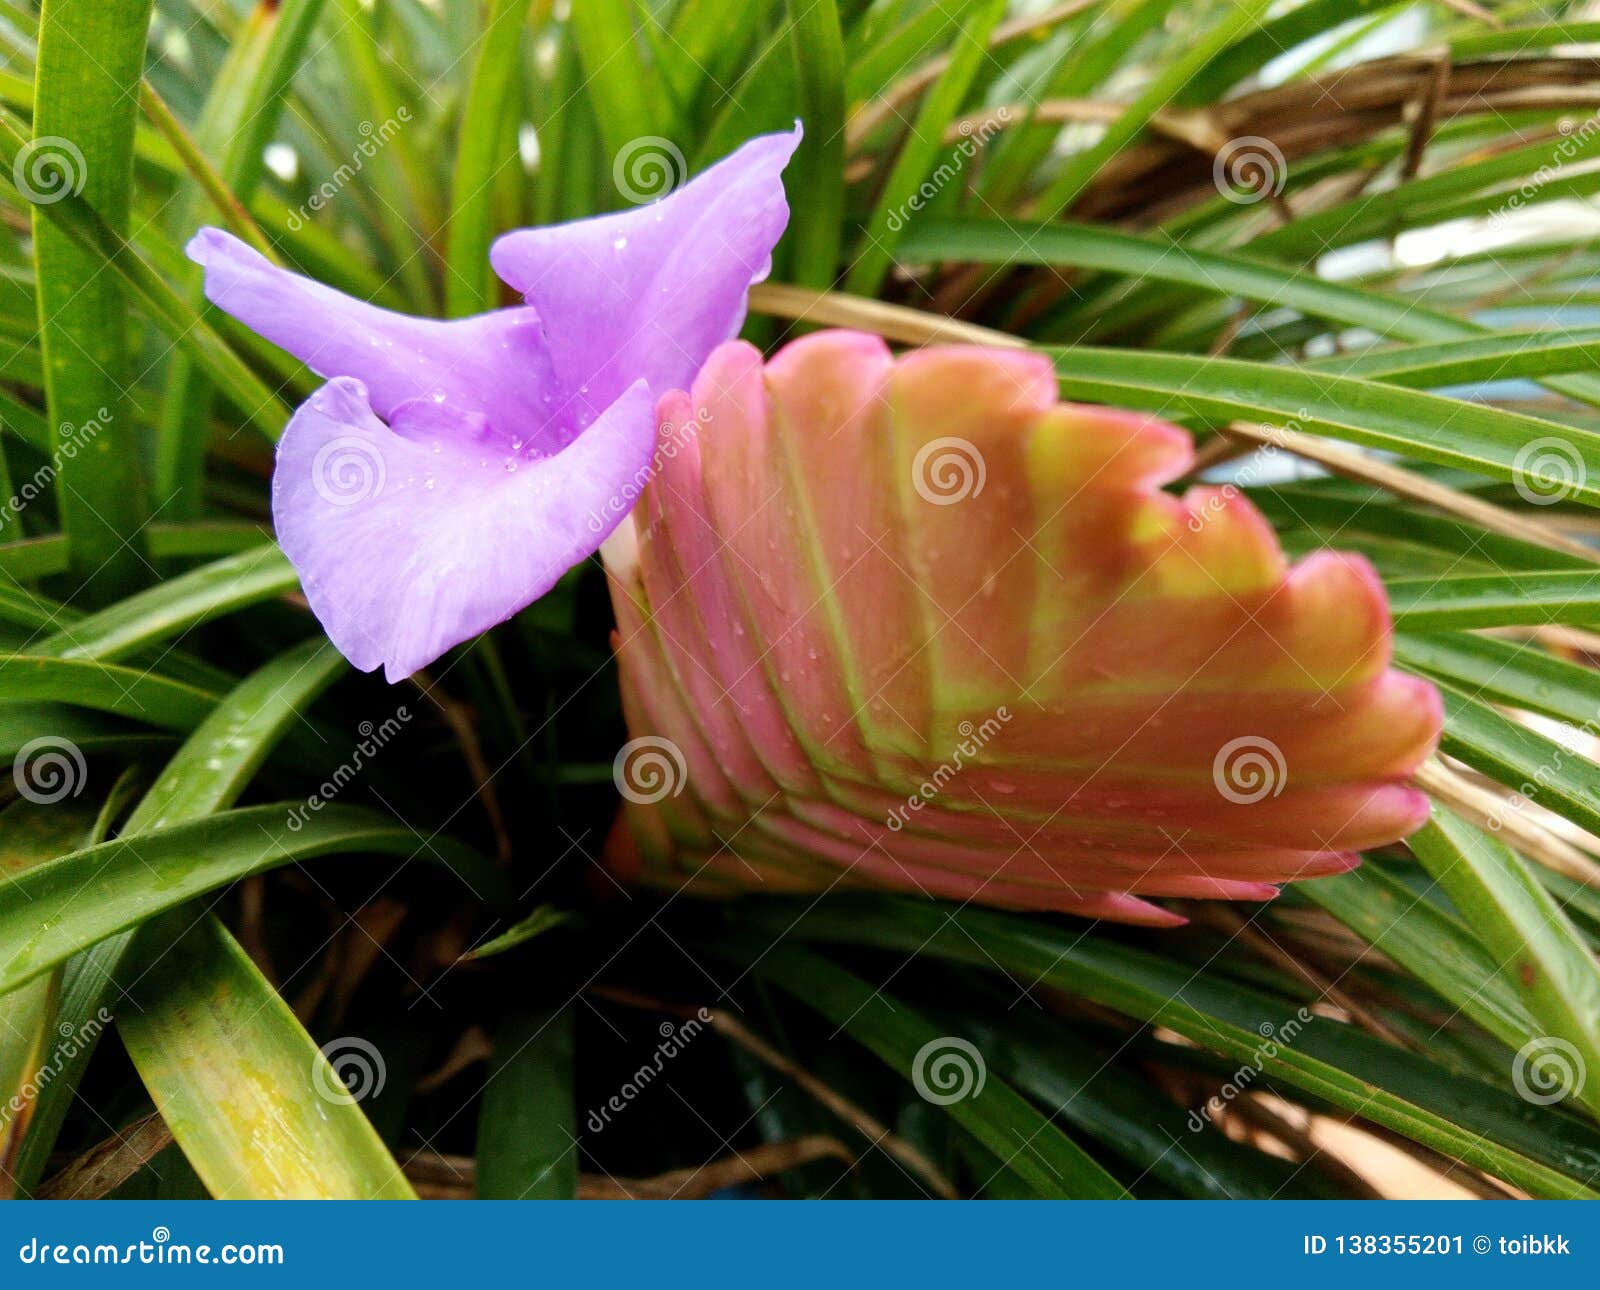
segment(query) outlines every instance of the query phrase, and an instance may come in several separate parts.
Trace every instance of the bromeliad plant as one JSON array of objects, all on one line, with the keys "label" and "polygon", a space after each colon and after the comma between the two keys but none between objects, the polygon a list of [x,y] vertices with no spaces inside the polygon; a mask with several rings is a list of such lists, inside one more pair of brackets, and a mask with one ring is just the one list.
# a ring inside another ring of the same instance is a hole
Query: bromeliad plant
[{"label": "bromeliad plant", "polygon": [[1600,25],[1535,6],[1077,0],[1041,11],[998,3],[421,3],[52,0],[4,7],[4,209],[0,725],[14,772],[0,843],[0,1163],[9,1191],[43,1195],[702,1195],[736,1178],[784,1195],[1356,1196],[1394,1190],[1367,1145],[1398,1144],[1442,1192],[1589,1196],[1600,1154],[1595,622],[1596,333],[1568,325],[1585,298]]}]

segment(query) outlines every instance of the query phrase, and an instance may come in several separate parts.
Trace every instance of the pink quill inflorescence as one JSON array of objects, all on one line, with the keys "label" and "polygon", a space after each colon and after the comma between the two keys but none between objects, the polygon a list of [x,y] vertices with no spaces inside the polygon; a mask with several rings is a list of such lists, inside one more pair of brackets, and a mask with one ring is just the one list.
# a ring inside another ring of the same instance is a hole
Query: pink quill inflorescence
[{"label": "pink quill inflorescence", "polygon": [[643,880],[706,894],[876,888],[1154,925],[1183,921],[1146,897],[1269,898],[1281,882],[1347,870],[1362,850],[1402,839],[1425,819],[1427,800],[1406,781],[1437,744],[1442,708],[1433,686],[1390,669],[1392,625],[1382,585],[1362,557],[1322,551],[1290,567],[1269,525],[1236,489],[1193,488],[1181,498],[1161,489],[1190,468],[1193,446],[1185,431],[1143,415],[1060,403],[1048,361],[1009,351],[946,346],[894,358],[877,337],[834,330],[793,342],[768,363],[743,342],[719,347],[692,386],[658,403],[662,453],[631,519],[604,548],[618,621],[616,648],[631,740],[616,763],[626,811],[610,845],[613,867]]}]

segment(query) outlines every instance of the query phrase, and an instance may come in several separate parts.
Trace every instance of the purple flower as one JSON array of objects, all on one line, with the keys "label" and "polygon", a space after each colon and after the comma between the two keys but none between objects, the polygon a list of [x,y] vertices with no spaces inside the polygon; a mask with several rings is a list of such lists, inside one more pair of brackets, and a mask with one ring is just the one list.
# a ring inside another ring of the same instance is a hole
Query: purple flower
[{"label": "purple flower", "polygon": [[453,646],[509,618],[549,590],[564,572],[593,553],[627,513],[627,502],[652,471],[655,399],[672,389],[686,389],[711,350],[738,332],[749,286],[763,279],[788,217],[780,176],[800,137],[795,133],[756,138],[679,190],[646,207],[568,224],[507,234],[490,251],[495,272],[523,295],[527,304],[453,322],[411,318],[375,307],[281,269],[223,231],[203,228],[189,243],[188,255],[204,267],[207,299],[329,379],[294,415],[278,447],[272,507],[279,542],[299,573],[308,602],[335,645],[357,667],[400,680]]}]

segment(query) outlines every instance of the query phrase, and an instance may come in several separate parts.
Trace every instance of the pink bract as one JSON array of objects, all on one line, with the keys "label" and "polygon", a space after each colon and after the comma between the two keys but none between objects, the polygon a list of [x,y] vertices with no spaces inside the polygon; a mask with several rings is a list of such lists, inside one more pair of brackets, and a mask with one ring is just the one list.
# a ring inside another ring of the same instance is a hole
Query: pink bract
[{"label": "pink bract", "polygon": [[1039,356],[967,347],[932,348],[895,358],[877,337],[834,330],[793,342],[768,363],[743,342],[717,348],[692,388],[660,400],[654,472],[632,517],[605,548],[618,622],[617,655],[631,741],[617,763],[627,805],[610,847],[613,867],[640,880],[709,895],[874,888],[1151,924],[1183,921],[1144,897],[1269,898],[1281,882],[1349,869],[1359,850],[1400,840],[1425,820],[1427,800],[1406,781],[1438,742],[1442,708],[1433,686],[1390,669],[1392,625],[1382,584],[1361,557],[1322,551],[1290,567],[1265,519],[1233,488],[1163,492],[1193,461],[1188,433],[1144,415],[1058,402],[1050,363]]}]

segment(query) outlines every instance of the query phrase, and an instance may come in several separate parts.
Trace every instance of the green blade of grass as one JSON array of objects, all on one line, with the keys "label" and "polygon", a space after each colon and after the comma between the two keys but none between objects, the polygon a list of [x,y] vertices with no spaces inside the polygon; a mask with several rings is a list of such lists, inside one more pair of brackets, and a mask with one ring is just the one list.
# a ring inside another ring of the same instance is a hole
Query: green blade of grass
[{"label": "green blade of grass", "polygon": [[323,856],[361,854],[413,857],[423,851],[460,875],[469,888],[482,896],[494,893],[496,882],[476,854],[438,838],[425,842],[415,832],[364,809],[328,805],[314,813],[302,802],[285,802],[232,810],[123,837],[62,856],[19,875],[0,895],[0,992],[21,984],[100,940],[137,925],[200,894],[246,876],[289,863]]},{"label": "green blade of grass", "polygon": [[215,707],[221,695],[144,670],[106,664],[100,661],[11,654],[0,657],[0,692],[6,701],[62,702],[126,717],[165,729],[185,731],[195,728]]},{"label": "green blade of grass", "polygon": [[845,64],[840,17],[836,0],[786,0],[787,25],[798,92],[798,106],[805,134],[785,177],[792,211],[789,227],[774,261],[787,266],[789,278],[804,285],[826,287],[832,284],[839,255],[844,208]]},{"label": "green blade of grass", "polygon": [[[13,176],[34,203],[33,229],[40,335],[45,357],[45,391],[55,437],[56,492],[74,577],[91,603],[104,603],[145,580],[142,527],[148,516],[148,499],[141,467],[133,403],[126,397],[132,371],[127,331],[125,286],[92,254],[51,222],[46,213],[60,195],[83,198],[114,231],[127,232],[131,196],[133,141],[146,38],[153,0],[47,0],[41,11],[32,139],[13,166]],[[97,427],[85,444],[82,437],[89,426]]]},{"label": "green blade of grass", "polygon": [[1037,203],[1039,217],[1048,222],[1068,210],[1109,160],[1140,135],[1156,113],[1166,107],[1198,71],[1239,36],[1258,27],[1272,0],[1236,0],[1209,29],[1175,56],[1157,66],[1154,77],[1094,144],[1070,156]]},{"label": "green blade of grass", "polygon": [[[60,197],[33,208],[80,247],[89,253],[97,266],[110,267],[129,285],[141,304],[175,344],[189,349],[229,398],[268,437],[275,440],[281,433],[289,411],[274,391],[256,376],[189,304],[140,257],[124,236],[81,196],[66,188]],[[30,142],[11,119],[0,112],[0,171],[17,174],[19,156],[25,165]]]},{"label": "green blade of grass", "polygon": [[160,1113],[210,1193],[220,1199],[399,1199],[413,1196],[409,1184],[342,1082],[342,1077],[221,923],[209,916],[156,952],[131,984],[129,1004],[119,1018],[119,1029]]},{"label": "green blade of grass", "polygon": [[1218,424],[1234,420],[1282,425],[1514,482],[1521,481],[1528,467],[1523,449],[1538,440],[1559,442],[1581,479],[1569,493],[1574,501],[1600,505],[1600,435],[1539,418],[1373,382],[1237,360],[1126,350],[1074,348],[1051,351],[1063,397],[1149,411],[1163,416],[1192,415]]},{"label": "green blade of grass", "polygon": [[1463,633],[1422,636],[1399,635],[1395,642],[1395,659],[1411,669],[1448,682],[1473,697],[1521,708],[1582,726],[1600,720],[1600,678],[1593,669],[1560,660],[1527,645],[1491,637]]},{"label": "green blade of grass", "polygon": [[35,653],[67,658],[92,657],[108,660],[121,658],[196,624],[253,604],[289,593],[299,585],[293,569],[276,545],[266,544],[177,576],[60,630],[34,647]]},{"label": "green blade of grass", "polygon": [[[1530,1039],[1551,1038],[1570,1046],[1582,1071],[1600,1070],[1600,966],[1550,893],[1533,877],[1525,863],[1502,844],[1436,806],[1432,821],[1411,837],[1407,844],[1474,930],[1498,976],[1516,991],[1536,1023]],[[1600,1091],[1591,1080],[1577,1080],[1570,1094],[1593,1114],[1600,1112]]]},{"label": "green blade of grass", "polygon": [[[59,982],[54,974],[47,974],[0,996],[0,1092],[8,1112],[0,1123],[0,1195],[8,1198],[26,1189],[16,1174],[16,1165],[43,1089],[37,1076],[45,1062],[56,1060],[46,1052],[61,1039],[51,1025]],[[73,803],[42,804],[19,798],[0,812],[0,874],[8,877],[90,841],[95,819],[93,811]]]},{"label": "green blade of grass", "polygon": [[[1263,1035],[1280,1035],[1295,1005],[1236,984],[1213,982],[1186,965],[1086,936],[1079,927],[1053,927],[1035,920],[903,900],[854,903],[840,900],[805,916],[793,929],[796,934],[888,946],[911,954],[930,953],[985,970],[1009,970],[1027,984],[1049,983],[1147,1023],[1166,1026],[1202,1047],[1249,1066],[1270,1081],[1296,1087],[1341,1108],[1511,1181],[1543,1197],[1587,1197],[1600,1140],[1589,1129],[1569,1129],[1555,1117],[1530,1115],[1531,1108],[1516,1096],[1464,1077],[1326,1018],[1313,1018],[1288,1042],[1263,1043]],[[773,931],[785,930],[796,920],[787,912],[772,921]]]},{"label": "green blade of grass", "polygon": [[571,30],[588,88],[596,105],[596,115],[608,162],[613,162],[637,140],[661,137],[671,140],[677,133],[653,69],[645,63],[634,33],[633,6],[626,0],[594,0],[572,7]]},{"label": "green blade of grass", "polygon": [[1600,833],[1600,767],[1544,735],[1506,717],[1442,681],[1435,680],[1444,704],[1446,719],[1440,749],[1498,781],[1523,798],[1533,800],[1592,833]]},{"label": "green blade of grass", "polygon": [[[961,1081],[971,1095],[944,1101],[941,1084],[933,1084],[944,1110],[992,1152],[998,1162],[1014,1171],[1041,1197],[1115,1199],[1127,1195],[1125,1189],[1063,1132],[993,1072],[979,1079],[983,1055],[960,1050],[966,1062]],[[932,1052],[948,1040],[931,1021],[824,958],[788,943],[750,954],[750,972],[781,987],[843,1029],[908,1080],[925,1079]]]},{"label": "green blade of grass", "polygon": [[516,1012],[497,1028],[478,1121],[476,1156],[478,1197],[488,1199],[575,1199],[578,1179],[577,1124],[574,1097],[574,1025],[570,1007],[551,1013]]},{"label": "green blade of grass", "polygon": [[459,128],[449,219],[446,288],[447,313],[456,318],[483,311],[496,304],[497,290],[488,255],[493,216],[493,180],[502,167],[518,164],[515,130],[507,129],[506,103],[520,101],[521,93],[516,79],[521,63],[521,39],[532,0],[492,0],[480,39]]},{"label": "green blade of grass", "polygon": [[1538,1032],[1530,1011],[1468,926],[1371,863],[1348,873],[1298,884],[1294,890],[1338,919],[1369,944],[1393,959],[1514,1050]]},{"label": "green blade of grass", "polygon": [[[912,200],[926,183],[939,155],[949,150],[943,139],[947,128],[966,97],[986,55],[988,38],[1005,10],[1004,0],[988,0],[972,7],[959,34],[948,64],[923,100],[864,231],[861,246],[844,284],[847,291],[866,296],[876,295],[891,264],[898,241],[908,223],[916,223]],[[959,169],[963,162],[955,159],[954,166]]]},{"label": "green blade of grass", "polygon": [[1584,624],[1600,622],[1600,573],[1574,571],[1469,575],[1457,577],[1395,580],[1387,585],[1396,626],[1412,633],[1522,625],[1542,626],[1552,623]]}]

